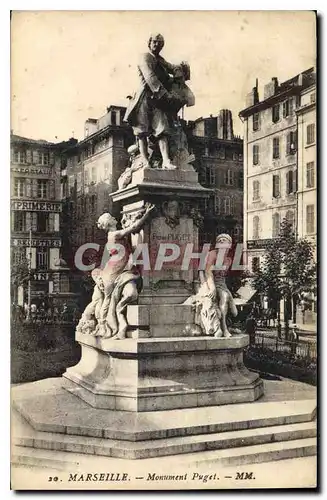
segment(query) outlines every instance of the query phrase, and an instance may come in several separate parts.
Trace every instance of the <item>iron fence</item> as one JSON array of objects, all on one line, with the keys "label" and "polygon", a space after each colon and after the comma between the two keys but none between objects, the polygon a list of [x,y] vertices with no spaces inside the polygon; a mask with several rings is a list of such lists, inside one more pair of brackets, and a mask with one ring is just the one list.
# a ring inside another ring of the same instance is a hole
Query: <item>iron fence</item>
[{"label": "iron fence", "polygon": [[285,339],[281,339],[276,336],[272,337],[261,333],[255,333],[255,346],[264,349],[269,349],[274,352],[279,352],[289,356],[290,357],[297,357],[302,358],[307,360],[311,360],[315,361],[317,358],[317,344],[315,340],[310,341],[306,341],[302,339],[295,341],[290,341]]}]

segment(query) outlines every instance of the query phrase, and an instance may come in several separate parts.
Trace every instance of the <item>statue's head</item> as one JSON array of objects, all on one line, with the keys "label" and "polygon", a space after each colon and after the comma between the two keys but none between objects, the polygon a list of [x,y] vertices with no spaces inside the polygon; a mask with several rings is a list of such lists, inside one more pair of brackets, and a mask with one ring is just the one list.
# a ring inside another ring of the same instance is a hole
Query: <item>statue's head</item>
[{"label": "statue's head", "polygon": [[228,248],[232,246],[232,239],[230,235],[228,234],[223,233],[219,235],[218,235],[216,239],[215,247],[217,248],[221,247],[225,248]]},{"label": "statue's head", "polygon": [[150,52],[156,55],[158,55],[164,46],[165,40],[164,42],[164,37],[160,34],[151,34],[149,39],[148,42],[148,46],[150,50]]},{"label": "statue's head", "polygon": [[117,225],[117,221],[112,215],[108,213],[103,213],[99,218],[97,222],[97,227],[104,230],[108,231],[109,229],[116,230]]}]

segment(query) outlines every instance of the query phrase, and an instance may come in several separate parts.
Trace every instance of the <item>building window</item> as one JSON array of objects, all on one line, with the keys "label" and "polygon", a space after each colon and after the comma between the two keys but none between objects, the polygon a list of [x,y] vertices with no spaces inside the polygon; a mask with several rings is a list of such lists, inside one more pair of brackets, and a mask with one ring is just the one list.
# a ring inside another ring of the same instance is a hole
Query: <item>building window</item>
[{"label": "building window", "polygon": [[272,121],[275,123],[279,121],[280,117],[280,108],[279,104],[277,104],[272,107]]},{"label": "building window", "polygon": [[49,230],[49,214],[45,212],[37,212],[37,232],[48,232]]},{"label": "building window", "polygon": [[306,233],[309,234],[313,234],[315,231],[314,224],[315,226],[314,213],[314,205],[307,205],[306,208]]},{"label": "building window", "polygon": [[234,183],[234,172],[229,169],[225,172],[225,184],[228,185],[232,186]]},{"label": "building window", "polygon": [[47,269],[48,267],[48,250],[49,249],[40,247],[41,248],[37,248],[36,255],[36,269]]},{"label": "building window", "polygon": [[224,200],[224,211],[225,215],[231,215],[233,212],[232,201],[231,197],[225,197]]},{"label": "building window", "polygon": [[220,198],[217,196],[215,196],[214,201],[214,206],[215,212],[216,214],[220,214]]},{"label": "building window", "polygon": [[260,182],[258,181],[253,181],[253,201],[256,201],[260,199]]},{"label": "building window", "polygon": [[14,162],[17,163],[21,163],[25,164],[27,161],[26,151],[22,150],[14,150],[14,156],[13,154]]},{"label": "building window", "polygon": [[306,164],[306,187],[309,188],[313,188],[315,183],[315,177],[314,166],[314,162],[310,162]]},{"label": "building window", "polygon": [[117,115],[116,111],[112,111],[111,114],[111,123],[112,125],[116,125],[117,123]]},{"label": "building window", "polygon": [[253,116],[253,131],[255,131],[259,130],[260,124],[260,115],[259,113],[255,113]]},{"label": "building window", "polygon": [[226,155],[225,148],[220,148],[218,152],[218,158],[221,159],[225,159],[226,157]]},{"label": "building window", "polygon": [[34,232],[37,231],[37,212],[26,212],[26,231],[30,231]]},{"label": "building window", "polygon": [[280,217],[279,213],[275,213],[272,217],[272,236],[273,238],[277,238],[279,236],[280,230]]},{"label": "building window", "polygon": [[257,272],[260,268],[260,257],[253,257],[252,260],[252,272]]},{"label": "building window", "polygon": [[294,131],[287,134],[286,151],[286,155],[295,154],[297,146],[297,135],[295,131]]},{"label": "building window", "polygon": [[13,214],[13,230],[16,232],[26,231],[26,212],[20,211],[14,211]]},{"label": "building window", "polygon": [[253,240],[255,240],[259,239],[260,221],[259,216],[254,216],[253,219]]},{"label": "building window", "polygon": [[38,164],[43,165],[48,165],[49,163],[49,154],[44,152],[38,152]]},{"label": "building window", "polygon": [[276,138],[273,138],[273,159],[278,159],[280,156],[280,147],[279,149],[280,142],[278,137],[274,137]]},{"label": "building window", "polygon": [[94,167],[96,166],[92,167],[91,174],[91,181],[92,183],[96,183],[97,181],[97,176],[96,167]]},{"label": "building window", "polygon": [[294,231],[294,227],[295,221],[294,211],[292,210],[288,210],[286,213],[286,219],[287,221],[291,226],[292,231]]},{"label": "building window", "polygon": [[214,186],[216,181],[215,172],[215,171],[214,167],[206,166],[207,167],[202,167],[200,171],[200,182],[206,186]]},{"label": "building window", "polygon": [[86,169],[85,168],[84,175],[84,183],[86,187],[89,183],[89,171]]},{"label": "building window", "polygon": [[275,198],[280,197],[280,176],[278,175],[273,175],[273,197]]},{"label": "building window", "polygon": [[14,265],[19,265],[24,262],[26,261],[26,252],[25,248],[21,248],[17,247],[19,248],[13,248],[12,251],[12,261]]},{"label": "building window", "polygon": [[290,170],[290,171],[286,173],[286,193],[289,194],[295,193],[297,190],[297,178],[296,171]]},{"label": "building window", "polygon": [[96,208],[96,195],[92,195],[91,198],[91,212],[94,212]]},{"label": "building window", "polygon": [[38,179],[37,184],[37,197],[40,198],[47,198],[48,194],[48,181],[46,180],[42,180]]},{"label": "building window", "polygon": [[259,163],[259,145],[253,145],[253,165],[258,165]]},{"label": "building window", "polygon": [[215,184],[216,179],[215,175],[215,171],[214,167],[209,167],[209,184],[210,186],[214,186]]},{"label": "building window", "polygon": [[75,181],[74,175],[69,175],[68,178],[68,183],[69,191],[71,192],[74,187]]},{"label": "building window", "polygon": [[104,179],[108,179],[109,177],[109,164],[110,163],[106,162],[104,164]]},{"label": "building window", "polygon": [[307,126],[307,145],[313,144],[315,141],[315,124],[311,124]]},{"label": "building window", "polygon": [[238,187],[243,190],[244,184],[243,176],[243,172],[241,171],[239,172],[238,173]]},{"label": "building window", "polygon": [[283,116],[284,118],[289,116],[293,114],[293,98],[290,98],[283,102]]},{"label": "building window", "polygon": [[314,92],[310,94],[310,103],[315,103],[316,101],[316,93]]},{"label": "building window", "polygon": [[82,172],[78,172],[80,173],[77,173],[77,191],[80,191],[82,187]]},{"label": "building window", "polygon": [[207,214],[208,212],[209,207],[208,203],[208,199],[202,199],[204,200],[200,200],[199,204],[199,208],[202,213],[203,214]]},{"label": "building window", "polygon": [[23,197],[25,196],[26,182],[24,178],[15,178],[14,181],[14,195],[17,197]]}]

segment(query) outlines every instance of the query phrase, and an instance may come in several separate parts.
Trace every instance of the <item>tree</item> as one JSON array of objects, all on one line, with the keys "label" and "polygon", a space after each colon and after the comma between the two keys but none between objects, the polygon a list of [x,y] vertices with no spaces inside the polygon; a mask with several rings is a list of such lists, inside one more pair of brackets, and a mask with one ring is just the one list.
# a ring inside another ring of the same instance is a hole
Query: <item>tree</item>
[{"label": "tree", "polygon": [[314,292],[316,281],[316,265],[313,258],[313,249],[311,243],[304,239],[297,239],[291,224],[285,219],[281,222],[279,238],[273,240],[271,244],[266,251],[263,264],[255,272],[252,281],[253,286],[257,291],[266,295],[270,301],[276,305],[278,318],[279,320],[279,304],[281,299],[285,299],[285,322],[286,330],[288,333],[288,323],[291,318],[296,323],[296,318],[297,306],[300,300],[301,293],[306,292]]},{"label": "tree", "polygon": [[18,264],[13,262],[11,264],[11,279],[12,295],[15,299],[15,295],[17,291],[17,287],[28,281],[30,272],[29,269],[29,264],[28,260],[24,255],[23,257]]}]

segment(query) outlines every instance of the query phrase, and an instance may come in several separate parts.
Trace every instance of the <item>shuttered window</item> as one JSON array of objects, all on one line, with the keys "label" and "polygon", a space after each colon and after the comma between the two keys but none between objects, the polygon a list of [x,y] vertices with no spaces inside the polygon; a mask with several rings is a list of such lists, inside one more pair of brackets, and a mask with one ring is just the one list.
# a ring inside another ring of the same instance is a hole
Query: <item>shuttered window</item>
[{"label": "shuttered window", "polygon": [[274,213],[272,217],[272,237],[275,238],[279,236],[280,228],[280,216],[278,213]]}]

